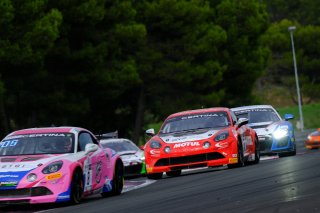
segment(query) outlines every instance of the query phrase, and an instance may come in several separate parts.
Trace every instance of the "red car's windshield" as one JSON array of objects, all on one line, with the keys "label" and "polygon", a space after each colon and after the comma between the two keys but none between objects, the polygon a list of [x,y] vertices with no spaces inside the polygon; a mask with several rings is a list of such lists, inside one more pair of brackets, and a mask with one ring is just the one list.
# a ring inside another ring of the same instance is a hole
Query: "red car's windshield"
[{"label": "red car's windshield", "polygon": [[168,119],[162,127],[160,131],[160,133],[164,133],[164,134],[184,131],[200,129],[213,128],[221,128],[225,127],[230,126],[231,122],[230,121],[227,113],[222,111],[220,112],[211,112],[198,114],[194,114],[174,117],[170,119]]},{"label": "red car's windshield", "polygon": [[45,134],[41,133],[42,134],[30,134],[10,136],[6,138],[0,142],[0,156],[24,155],[43,154],[58,154],[69,153],[73,152],[74,142],[74,134],[70,133],[49,133]]}]

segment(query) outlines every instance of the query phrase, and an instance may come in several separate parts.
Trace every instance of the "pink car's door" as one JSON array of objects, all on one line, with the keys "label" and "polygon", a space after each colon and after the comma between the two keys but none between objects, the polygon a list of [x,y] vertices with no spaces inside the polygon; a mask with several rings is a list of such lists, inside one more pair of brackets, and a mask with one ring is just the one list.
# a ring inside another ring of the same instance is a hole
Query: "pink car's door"
[{"label": "pink car's door", "polygon": [[[90,193],[98,189],[102,188],[105,183],[105,176],[107,167],[106,162],[106,155],[103,149],[102,150],[99,145],[99,149],[95,151],[87,154],[84,164],[84,192],[86,193]],[[92,135],[86,132],[81,132],[79,135],[79,141],[78,139],[79,147],[80,151],[84,151],[86,145],[91,143],[96,144],[98,145],[97,141],[92,137]]]}]

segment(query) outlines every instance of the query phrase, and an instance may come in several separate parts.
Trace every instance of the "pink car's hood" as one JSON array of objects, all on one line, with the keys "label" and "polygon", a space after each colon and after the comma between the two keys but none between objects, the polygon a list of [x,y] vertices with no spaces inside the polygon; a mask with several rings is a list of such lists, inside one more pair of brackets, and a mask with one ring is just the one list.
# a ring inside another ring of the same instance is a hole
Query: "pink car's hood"
[{"label": "pink car's hood", "polygon": [[13,156],[6,156],[0,157],[0,173],[7,172],[28,171],[29,171],[39,166],[46,164],[46,163],[55,161],[61,159],[67,159],[69,154],[59,154],[51,155],[45,154],[47,155],[33,155]]}]

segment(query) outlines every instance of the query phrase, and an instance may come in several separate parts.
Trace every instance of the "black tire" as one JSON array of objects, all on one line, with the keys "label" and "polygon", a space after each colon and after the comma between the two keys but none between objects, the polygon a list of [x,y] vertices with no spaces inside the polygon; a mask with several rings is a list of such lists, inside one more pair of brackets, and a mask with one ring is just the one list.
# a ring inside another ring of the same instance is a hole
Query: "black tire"
[{"label": "black tire", "polygon": [[279,153],[278,156],[281,157],[295,156],[296,154],[296,144],[294,144],[294,150],[289,152],[283,153]]},{"label": "black tire", "polygon": [[238,152],[237,156],[238,160],[238,163],[234,164],[229,164],[227,165],[229,169],[237,168],[239,167],[243,167],[245,165],[244,161],[244,157],[242,144],[238,138]]},{"label": "black tire", "polygon": [[288,153],[290,154],[287,155],[291,156],[295,156],[296,154],[296,144],[294,144],[294,150]]},{"label": "black tire", "polygon": [[176,177],[181,175],[181,170],[173,170],[175,171],[170,171],[166,172],[166,175],[172,177]]},{"label": "black tire", "polygon": [[112,190],[109,192],[105,192],[101,193],[102,198],[103,197],[112,196],[120,195],[122,191],[124,184],[124,169],[123,164],[122,162],[118,160],[116,163],[116,164],[113,177],[112,184]]},{"label": "black tire", "polygon": [[153,180],[161,179],[163,174],[164,173],[153,173],[151,174],[147,174],[147,178],[150,179],[155,179]]},{"label": "black tire", "polygon": [[81,201],[83,197],[84,188],[83,175],[80,169],[76,169],[73,175],[71,185],[70,202],[73,204],[79,204]]},{"label": "black tire", "polygon": [[260,144],[257,138],[255,138],[255,160],[253,162],[254,164],[258,164],[260,161]]}]

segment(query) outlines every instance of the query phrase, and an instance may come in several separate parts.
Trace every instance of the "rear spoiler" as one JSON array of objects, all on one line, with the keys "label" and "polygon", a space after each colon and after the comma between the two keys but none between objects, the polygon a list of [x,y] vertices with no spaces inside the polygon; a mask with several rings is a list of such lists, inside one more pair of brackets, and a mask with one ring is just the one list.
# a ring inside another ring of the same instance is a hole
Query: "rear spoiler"
[{"label": "rear spoiler", "polygon": [[105,133],[96,135],[96,136],[99,140],[102,139],[117,138],[118,138],[118,130],[115,130],[117,131]]}]

